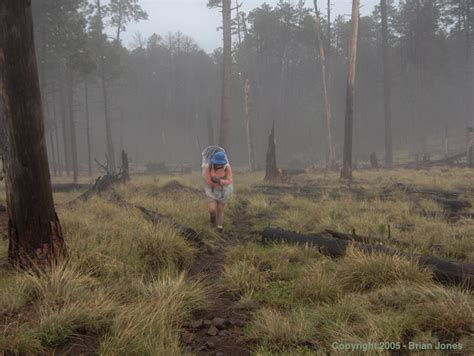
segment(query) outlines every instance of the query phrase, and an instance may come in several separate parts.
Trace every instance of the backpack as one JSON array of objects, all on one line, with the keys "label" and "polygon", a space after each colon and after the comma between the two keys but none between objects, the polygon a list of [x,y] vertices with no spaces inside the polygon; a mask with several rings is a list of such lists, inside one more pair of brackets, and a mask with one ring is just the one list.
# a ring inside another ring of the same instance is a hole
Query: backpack
[{"label": "backpack", "polygon": [[[210,162],[215,153],[219,152],[223,152],[226,156],[227,161],[229,162],[229,160],[225,151],[222,147],[215,145],[214,146],[210,146],[204,149],[202,153],[202,161],[203,177],[204,175],[204,169],[206,165],[209,165],[209,171],[213,170],[212,169],[212,165]],[[225,172],[227,172],[227,165],[225,168]]]}]

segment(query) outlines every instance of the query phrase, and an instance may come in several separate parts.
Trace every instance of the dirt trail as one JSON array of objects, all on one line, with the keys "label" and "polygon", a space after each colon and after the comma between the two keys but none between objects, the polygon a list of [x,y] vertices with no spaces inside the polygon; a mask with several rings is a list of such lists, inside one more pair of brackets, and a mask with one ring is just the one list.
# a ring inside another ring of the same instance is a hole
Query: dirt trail
[{"label": "dirt trail", "polygon": [[224,234],[224,238],[212,252],[204,251],[200,254],[190,271],[190,278],[201,278],[205,284],[212,286],[213,298],[208,309],[195,315],[192,322],[185,324],[182,336],[183,341],[187,346],[187,350],[198,355],[250,355],[249,343],[243,340],[243,328],[249,320],[249,315],[243,312],[236,311],[233,306],[236,301],[234,296],[228,294],[216,286],[216,282],[220,277],[226,252],[229,247],[243,242],[246,236],[250,235],[250,226],[246,217],[248,202],[244,200],[238,200],[234,216],[232,230]]}]

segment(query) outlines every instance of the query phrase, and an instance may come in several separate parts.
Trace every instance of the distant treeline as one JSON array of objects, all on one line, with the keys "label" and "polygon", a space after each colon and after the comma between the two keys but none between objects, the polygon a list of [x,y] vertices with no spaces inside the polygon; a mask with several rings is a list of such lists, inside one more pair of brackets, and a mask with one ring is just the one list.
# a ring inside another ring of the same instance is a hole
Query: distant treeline
[{"label": "distant treeline", "polygon": [[[36,0],[34,4],[35,35],[49,149],[53,170],[73,170],[76,162],[80,170],[87,171],[88,157],[103,159],[122,148],[129,152],[133,167],[149,162],[199,163],[199,151],[211,141],[210,128],[217,135],[220,120],[222,81],[222,49],[206,54],[190,37],[178,32],[160,36],[155,34],[146,38],[136,32],[131,48],[125,48],[120,35],[134,22],[148,19],[137,0],[88,1],[82,0]],[[287,164],[295,157],[306,163],[322,161],[326,158],[326,134],[319,50],[312,3],[281,1],[274,7],[265,4],[248,13],[233,11],[233,54],[229,151],[235,163],[246,164],[247,158],[243,77],[252,72],[252,120],[257,164],[263,165],[267,135],[275,119],[279,160]],[[419,150],[434,137],[441,137],[448,125],[451,132],[464,130],[473,117],[473,46],[474,4],[468,0],[407,0],[398,2],[388,1],[389,40],[392,69],[392,111],[394,150]],[[354,158],[367,160],[371,151],[383,152],[384,145],[382,43],[380,11],[377,6],[372,15],[360,17],[354,125]],[[329,93],[333,114],[333,134],[337,158],[341,159],[346,85],[346,58],[350,27],[350,17],[331,16],[324,2],[320,1],[322,38],[326,51]]]}]

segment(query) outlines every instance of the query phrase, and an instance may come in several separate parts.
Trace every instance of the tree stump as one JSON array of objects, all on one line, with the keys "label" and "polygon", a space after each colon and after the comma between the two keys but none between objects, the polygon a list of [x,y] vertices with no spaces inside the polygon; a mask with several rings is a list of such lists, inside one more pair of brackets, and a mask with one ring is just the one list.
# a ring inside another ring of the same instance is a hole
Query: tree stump
[{"label": "tree stump", "polygon": [[277,169],[276,152],[275,129],[275,122],[273,122],[272,130],[269,136],[268,143],[268,148],[266,158],[266,168],[265,181],[272,181],[278,178],[279,174],[278,167]]},{"label": "tree stump", "polygon": [[379,168],[377,155],[375,154],[377,153],[373,152],[372,153],[370,156],[370,160],[371,168],[373,169],[377,169]]}]

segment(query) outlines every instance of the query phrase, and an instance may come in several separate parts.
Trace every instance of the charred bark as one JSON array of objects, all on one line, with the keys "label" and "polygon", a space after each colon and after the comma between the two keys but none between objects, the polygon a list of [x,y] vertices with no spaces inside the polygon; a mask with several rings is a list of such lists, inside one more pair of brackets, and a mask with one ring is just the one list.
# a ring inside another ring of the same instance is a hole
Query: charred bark
[{"label": "charred bark", "polygon": [[321,252],[332,257],[339,257],[344,256],[349,246],[353,244],[357,248],[365,252],[370,253],[378,252],[390,255],[400,255],[409,258],[414,258],[420,266],[431,268],[434,278],[438,281],[445,284],[454,284],[469,288],[474,288],[474,263],[464,263],[448,261],[431,256],[422,256],[403,253],[388,249],[382,246],[377,246],[361,243],[355,243],[346,239],[332,238],[326,236],[322,233],[316,234],[302,234],[290,231],[280,229],[266,228],[262,233],[262,238],[263,242],[282,242],[312,245],[318,247]]},{"label": "charred bark", "polygon": [[8,253],[9,261],[22,267],[44,266],[67,254],[59,220],[55,211],[50,179],[44,132],[44,123],[33,34],[33,26],[31,0],[5,0],[0,3],[0,76],[3,84],[4,116],[7,145],[4,160],[6,171],[6,193],[9,221],[9,248]]},{"label": "charred bark", "polygon": [[345,179],[352,180],[352,156],[353,134],[353,120],[354,98],[355,87],[356,69],[357,49],[359,18],[359,0],[353,0],[352,9],[352,25],[350,46],[348,55],[347,64],[348,68],[347,79],[346,106],[346,110],[344,130],[343,167],[341,173],[341,177]]},{"label": "charred bark", "polygon": [[393,162],[392,137],[391,99],[391,69],[390,50],[388,38],[389,38],[387,7],[387,0],[381,0],[380,6],[381,12],[383,51],[383,71],[384,93],[384,112],[385,134],[385,163],[389,168]]},{"label": "charred bark", "polygon": [[265,181],[271,181],[277,179],[279,175],[277,165],[276,156],[276,152],[275,129],[275,122],[273,122],[272,130],[269,136],[268,143],[268,148],[266,158],[266,168]]},{"label": "charred bark", "polygon": [[89,177],[92,176],[92,168],[91,151],[91,147],[90,126],[89,104],[88,91],[88,80],[86,76],[84,79],[84,89],[85,107],[86,129],[87,143],[88,165],[88,171]]},{"label": "charred bark", "polygon": [[[333,166],[335,159],[333,148],[331,127],[332,123],[332,114],[328,91],[327,83],[326,59],[324,45],[322,39],[321,31],[320,16],[317,4],[317,0],[314,0],[315,14],[316,12],[315,22],[317,37],[319,48],[321,68],[322,82],[326,115],[327,144],[328,160],[328,166]],[[330,27],[330,23],[328,29],[328,31]]]},{"label": "charred bark", "polygon": [[71,71],[68,67],[67,72],[67,85],[68,107],[69,131],[71,155],[73,175],[73,182],[77,183],[78,176],[79,172],[78,165],[77,140],[76,133],[74,118],[74,99],[73,76]]},{"label": "charred bark", "polygon": [[223,84],[221,108],[221,115],[220,136],[219,140],[221,145],[227,152],[228,148],[229,131],[230,119],[230,102],[232,59],[231,49],[232,45],[231,22],[231,0],[222,0],[223,30]]}]

